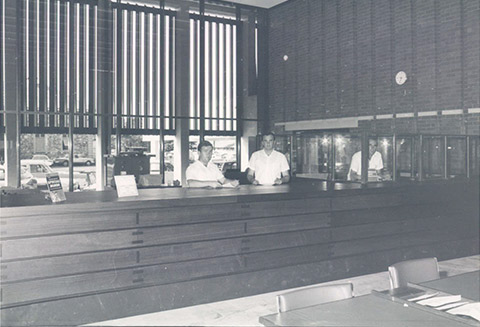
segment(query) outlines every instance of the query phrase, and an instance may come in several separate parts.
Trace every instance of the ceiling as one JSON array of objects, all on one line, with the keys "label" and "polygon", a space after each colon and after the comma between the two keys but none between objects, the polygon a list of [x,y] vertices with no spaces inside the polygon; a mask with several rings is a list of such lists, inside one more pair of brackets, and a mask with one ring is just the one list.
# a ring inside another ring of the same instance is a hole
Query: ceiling
[{"label": "ceiling", "polygon": [[264,8],[270,8],[279,4],[288,1],[286,0],[228,0],[226,1],[242,4],[247,5]]}]

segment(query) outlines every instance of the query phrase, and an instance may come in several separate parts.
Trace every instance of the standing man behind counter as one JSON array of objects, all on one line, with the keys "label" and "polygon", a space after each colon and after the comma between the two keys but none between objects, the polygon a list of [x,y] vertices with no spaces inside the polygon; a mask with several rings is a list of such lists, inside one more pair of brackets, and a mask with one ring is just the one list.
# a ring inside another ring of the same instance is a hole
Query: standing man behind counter
[{"label": "standing man behind counter", "polygon": [[[369,140],[369,165],[368,163],[369,178],[371,176],[380,179],[382,175],[382,169],[384,168],[383,161],[381,154],[377,150],[377,140]],[[348,180],[355,181],[361,179],[361,174],[362,168],[361,151],[357,151],[352,157],[350,168],[347,177]]]},{"label": "standing man behind counter", "polygon": [[274,149],[275,136],[272,132],[262,135],[262,143],[263,149],[253,153],[249,161],[247,179],[254,185],[279,185],[290,181],[289,169],[290,169],[285,155],[275,150]]},{"label": "standing man behind counter", "polygon": [[198,152],[199,156],[198,160],[188,166],[186,173],[186,178],[188,187],[195,188],[201,188],[205,187],[208,188],[237,187],[239,184],[239,180],[234,180],[226,179],[215,164],[211,161],[213,149],[213,145],[207,141],[202,141],[198,146]]}]

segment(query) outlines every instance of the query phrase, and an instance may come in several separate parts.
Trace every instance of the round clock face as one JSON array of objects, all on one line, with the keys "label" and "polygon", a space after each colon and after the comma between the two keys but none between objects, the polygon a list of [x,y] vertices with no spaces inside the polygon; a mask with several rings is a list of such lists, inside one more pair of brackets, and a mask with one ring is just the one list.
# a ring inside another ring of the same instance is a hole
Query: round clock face
[{"label": "round clock face", "polygon": [[396,74],[395,79],[396,83],[399,85],[401,85],[405,83],[407,79],[406,73],[404,71],[400,71]]}]

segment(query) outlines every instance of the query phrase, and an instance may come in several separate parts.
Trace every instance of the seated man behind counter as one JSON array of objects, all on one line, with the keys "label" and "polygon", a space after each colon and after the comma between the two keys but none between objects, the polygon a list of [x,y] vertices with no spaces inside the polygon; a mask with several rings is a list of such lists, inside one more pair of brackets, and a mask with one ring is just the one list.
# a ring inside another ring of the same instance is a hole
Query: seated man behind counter
[{"label": "seated man behind counter", "polygon": [[229,187],[236,187],[240,184],[238,180],[234,180],[226,179],[215,164],[210,161],[212,157],[213,145],[207,141],[202,141],[198,146],[199,159],[187,167],[186,173],[187,185],[192,188],[220,188],[224,186]]},{"label": "seated man behind counter", "polygon": [[[377,150],[377,140],[369,140],[369,162],[368,166],[369,178],[371,174],[376,179],[381,179],[383,166],[383,160],[381,155]],[[361,168],[362,164],[361,155],[361,151],[357,151],[352,157],[351,163],[347,179],[352,181],[361,180]]]},{"label": "seated man behind counter", "polygon": [[285,155],[273,149],[274,147],[275,138],[274,134],[270,132],[263,135],[262,138],[262,143],[263,149],[255,152],[252,155],[249,162],[249,166],[247,178],[253,185],[278,185],[290,182],[289,165]]}]

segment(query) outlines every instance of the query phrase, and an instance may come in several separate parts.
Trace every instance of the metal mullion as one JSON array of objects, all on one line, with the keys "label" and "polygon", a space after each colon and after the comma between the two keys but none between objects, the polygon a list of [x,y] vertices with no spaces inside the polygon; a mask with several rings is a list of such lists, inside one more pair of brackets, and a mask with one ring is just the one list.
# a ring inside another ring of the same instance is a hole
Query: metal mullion
[{"label": "metal mullion", "polygon": [[[39,58],[39,103],[38,105],[40,113],[46,111],[47,103],[47,47],[46,22],[47,24],[47,2],[44,0],[39,0],[38,4],[39,6],[39,28],[38,32],[39,36],[39,42],[38,46]],[[41,114],[38,118],[40,128],[45,128],[45,116]]]},{"label": "metal mullion", "polygon": [[[0,24],[0,110],[5,110],[4,105],[4,84],[3,57],[4,47],[3,24]],[[0,130],[4,133],[4,114],[0,114]],[[3,0],[0,0],[0,15],[3,21],[4,13],[4,9]],[[22,46],[22,41],[18,40],[18,46]],[[22,15],[17,12],[17,20]],[[21,28],[21,24],[17,23],[17,28]],[[19,63],[19,69],[21,66]],[[19,81],[22,79],[19,77]]]},{"label": "metal mullion", "polygon": [[[0,110],[4,111],[4,85],[3,80],[4,82],[3,59],[4,44],[3,29],[3,24],[0,24]],[[3,0],[0,0],[0,16],[3,20],[4,15],[4,11]],[[0,113],[0,128],[3,133],[4,123],[4,115]],[[17,13],[17,20],[19,16],[20,17],[19,13]],[[17,24],[17,28],[22,25]],[[19,45],[22,44],[20,40],[19,41]]]},{"label": "metal mullion", "polygon": [[[220,47],[219,38],[219,23],[215,23],[216,29],[216,35],[215,50],[215,54],[216,80],[214,86],[216,90],[216,101],[215,108],[211,108],[215,110],[215,115],[213,116],[217,119],[214,120],[215,124],[213,129],[215,130],[219,130],[219,93],[220,88],[219,87],[220,79],[219,58],[219,45]],[[212,71],[212,77],[213,75],[213,69]]]},{"label": "metal mullion", "polygon": [[[131,115],[133,99],[132,98],[133,91],[132,82],[132,35],[133,31],[132,24],[132,20],[133,12],[129,11],[131,12],[127,12],[127,45],[126,43],[127,50],[127,58],[126,56],[127,64],[127,90],[125,90],[127,93],[127,100],[126,113],[127,115],[125,128],[130,129],[131,127],[131,119],[130,114]],[[123,122],[123,116],[122,119]],[[120,151],[120,149],[117,150]]]},{"label": "metal mullion", "polygon": [[221,63],[222,56],[220,55],[223,43],[222,41],[221,43],[220,36],[221,24],[217,22],[216,26],[217,30],[217,40],[216,45],[217,43],[217,84],[216,82],[217,94],[216,101],[217,103],[216,108],[217,126],[216,130],[220,131],[223,130],[222,125],[223,120],[221,119],[223,115],[221,109],[221,104],[223,104],[223,100],[221,92],[223,86],[222,79],[223,74],[222,72],[223,66],[223,62]]},{"label": "metal mullion", "polygon": [[136,62],[135,81],[136,86],[135,87],[136,92],[135,93],[136,99],[133,101],[136,101],[136,108],[135,112],[134,123],[135,129],[139,129],[140,115],[140,108],[142,107],[141,98],[141,88],[140,77],[141,73],[140,52],[141,43],[140,40],[140,35],[141,37],[140,30],[141,27],[140,22],[140,18],[141,16],[139,12],[136,12],[136,31],[135,50],[136,54],[135,59]]},{"label": "metal mullion", "polygon": [[230,121],[230,131],[234,130],[233,116],[234,104],[234,98],[235,92],[234,85],[234,68],[235,64],[234,57],[234,25],[231,25],[230,34],[230,67],[230,86],[231,92],[229,113]]},{"label": "metal mullion", "polygon": [[191,108],[190,113],[191,118],[189,124],[189,130],[196,130],[196,118],[195,120],[197,103],[196,100],[196,94],[197,96],[196,89],[197,84],[196,77],[196,68],[197,64],[196,59],[196,46],[197,42],[196,37],[196,30],[197,28],[195,19],[190,18],[189,22],[190,30],[190,38],[191,36],[190,43],[191,47],[190,51],[191,61],[192,63],[190,73],[190,78],[192,82],[190,86],[191,88],[190,93],[191,91],[190,108]]},{"label": "metal mullion", "polygon": [[88,72],[89,102],[89,108],[88,113],[90,114],[88,117],[88,128],[95,128],[95,118],[93,115],[95,112],[96,105],[95,96],[96,92],[95,81],[95,53],[96,49],[95,40],[95,6],[91,5],[89,7],[89,41],[89,50],[88,54],[89,58],[89,67],[87,67]]},{"label": "metal mullion", "polygon": [[200,115],[199,114],[200,123],[199,140],[201,143],[204,139],[205,133],[205,0],[199,0],[200,27],[200,31],[199,60],[200,65],[199,70],[199,93]]},{"label": "metal mullion", "polygon": [[[28,71],[29,81],[28,80],[29,88],[29,111],[34,112],[36,109],[36,98],[37,94],[36,89],[36,60],[35,41],[36,37],[35,24],[36,23],[35,16],[35,10],[36,0],[28,0],[28,27],[29,31],[28,50],[29,72]],[[27,126],[32,127],[35,125],[35,116],[32,114],[28,115]]]},{"label": "metal mullion", "polygon": [[[163,83],[162,75],[164,72],[164,51],[163,51],[165,42],[164,33],[164,10],[165,0],[160,0],[160,6],[162,10],[159,16],[155,15],[156,18],[155,23],[155,31],[159,32],[155,39],[156,45],[154,55],[156,66],[155,82],[158,83],[158,87],[155,83],[155,90],[160,89],[160,91],[155,99],[156,103],[154,108],[155,116],[160,115],[158,116],[162,117],[164,105],[163,98],[159,97],[164,91],[162,87]],[[165,150],[164,141],[164,125],[163,118],[160,118],[159,121],[159,169],[162,176],[162,182],[165,183],[165,159],[164,148]],[[155,117],[155,129],[157,125],[157,120]],[[160,55],[157,62],[157,55],[160,51]]]},{"label": "metal mullion", "polygon": [[[66,41],[67,21],[66,23],[67,11],[67,4],[65,3],[59,2],[60,10],[60,22],[59,29],[60,35],[58,43],[60,48],[59,53],[59,82],[60,89],[58,90],[60,98],[59,107],[59,112],[62,113],[66,112],[67,102],[67,89],[66,91],[67,85],[66,75],[67,67],[67,62],[66,58],[67,56]],[[60,114],[59,121],[59,127],[63,129],[66,125],[64,115]]]},{"label": "metal mullion", "polygon": [[[54,113],[56,110],[56,74],[57,70],[56,59],[56,10],[57,1],[50,1],[50,22],[49,20],[50,27],[50,49],[49,66],[50,78],[49,82],[50,86],[49,95],[49,112]],[[51,114],[48,118],[48,124],[51,128],[55,126],[55,115]]]},{"label": "metal mullion", "polygon": [[145,129],[149,128],[148,124],[149,120],[146,115],[149,115],[150,95],[150,86],[149,79],[151,70],[150,67],[150,58],[149,54],[151,45],[150,44],[149,30],[150,24],[149,25],[150,18],[150,14],[145,13],[144,16],[144,105],[143,103],[144,109],[143,128]]},{"label": "metal mullion", "polygon": [[169,111],[170,115],[169,120],[169,128],[172,129],[174,128],[174,105],[175,105],[174,101],[175,95],[174,90],[174,73],[175,69],[174,64],[174,26],[174,17],[170,15],[169,24],[169,61],[169,71],[168,75],[169,79],[169,104],[170,108]]},{"label": "metal mullion", "polygon": [[159,102],[159,110],[160,119],[159,124],[160,124],[159,128],[163,134],[165,123],[164,119],[165,107],[166,92],[165,85],[166,78],[165,69],[165,15],[163,11],[162,11],[159,18],[160,20],[160,40],[159,49],[160,65],[158,75],[159,73],[159,78],[160,96],[158,100]]},{"label": "metal mullion", "polygon": [[74,56],[73,54],[75,50],[75,7],[73,3],[69,3],[69,48],[68,50],[70,59],[69,72],[70,72],[69,79],[70,94],[69,101],[69,124],[68,128],[69,134],[69,191],[72,192],[73,190],[73,147],[74,139],[73,135],[74,123],[75,92],[76,88],[75,63]]},{"label": "metal mullion", "polygon": [[223,81],[223,116],[224,120],[222,120],[223,124],[223,126],[222,130],[225,131],[227,130],[227,124],[225,118],[226,118],[227,102],[227,62],[226,51],[227,47],[226,46],[227,24],[223,24],[223,72],[224,76]]},{"label": "metal mullion", "polygon": [[241,139],[243,132],[243,126],[242,122],[243,114],[242,115],[243,107],[243,64],[241,59],[242,57],[243,48],[242,45],[242,29],[241,12],[241,8],[237,6],[236,11],[236,17],[237,21],[236,30],[236,63],[236,72],[235,77],[237,81],[236,88],[236,96],[231,98],[236,100],[237,107],[234,115],[232,115],[232,119],[235,116],[236,119],[231,122],[235,126],[236,121],[236,143],[237,161],[238,167],[241,162],[241,156],[240,147]]},{"label": "metal mullion", "polygon": [[[25,2],[21,1],[16,3],[17,9],[17,49],[19,57],[17,70],[19,77],[17,81],[19,89],[18,105],[17,114],[17,122],[16,127],[18,135],[20,135],[21,127],[23,124],[23,115],[20,115],[20,111],[25,110],[26,100],[26,73],[25,64],[26,60],[25,45],[26,40],[25,21],[26,16],[25,9]],[[5,72],[3,64],[4,58],[4,26],[0,26],[0,41],[1,45],[0,56],[0,75],[2,78],[0,93],[0,109],[5,110],[4,104],[5,98]],[[0,129],[5,130],[5,122],[4,115],[0,113]],[[4,15],[4,4],[2,0],[1,3],[0,15]]]},{"label": "metal mullion", "polygon": [[209,106],[207,107],[208,117],[209,118],[207,122],[208,130],[211,131],[213,126],[212,121],[213,105],[212,107],[213,93],[213,71],[212,67],[213,63],[213,30],[212,26],[213,26],[212,22],[209,22],[208,43],[208,54],[209,52],[208,61],[209,65],[208,74],[208,81],[209,86],[208,91]]},{"label": "metal mullion", "polygon": [[117,144],[115,148],[117,156],[120,152],[120,150],[117,145],[120,144],[119,139],[121,136],[122,118],[123,100],[124,92],[127,91],[123,89],[124,84],[123,83],[123,52],[123,39],[124,35],[123,22],[123,10],[116,8],[117,26],[116,31],[117,35],[116,46],[117,47],[116,56],[116,79],[116,122],[115,131]]},{"label": "metal mullion", "polygon": [[78,127],[84,128],[85,97],[86,93],[85,80],[86,82],[85,73],[84,75],[85,69],[85,26],[86,28],[85,19],[85,6],[80,5],[78,8],[79,12],[76,14],[80,16],[79,33],[79,41],[80,47],[77,52],[77,57],[79,61],[79,70],[77,73],[79,76],[79,103],[78,114],[79,112],[78,121]]},{"label": "metal mullion", "polygon": [[216,62],[217,76],[216,89],[217,87],[216,115],[217,121],[216,126],[217,126],[216,130],[221,130],[220,125],[220,104],[222,100],[220,91],[221,77],[220,56],[220,49],[221,45],[220,40],[220,23],[216,23],[216,36],[217,34],[216,43]]},{"label": "metal mullion", "polygon": [[[151,17],[152,33],[152,63],[151,72],[152,94],[151,100],[152,102],[152,106],[151,115],[156,115],[158,102],[157,101],[157,90],[158,84],[157,86],[158,76],[158,63],[157,59],[158,43],[157,41],[158,37],[157,29],[158,25],[157,21],[157,14],[153,13]],[[151,119],[152,123],[151,126],[153,129],[157,129],[157,121],[156,117]]]},{"label": "metal mullion", "polygon": [[195,23],[196,29],[195,39],[196,43],[195,50],[195,58],[196,68],[195,72],[196,80],[196,90],[195,88],[196,96],[196,115],[195,113],[196,121],[196,130],[200,131],[200,115],[201,117],[200,110],[201,103],[200,98],[200,22],[198,19]]}]

